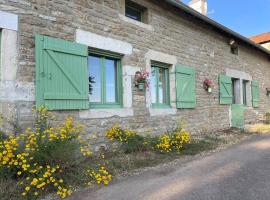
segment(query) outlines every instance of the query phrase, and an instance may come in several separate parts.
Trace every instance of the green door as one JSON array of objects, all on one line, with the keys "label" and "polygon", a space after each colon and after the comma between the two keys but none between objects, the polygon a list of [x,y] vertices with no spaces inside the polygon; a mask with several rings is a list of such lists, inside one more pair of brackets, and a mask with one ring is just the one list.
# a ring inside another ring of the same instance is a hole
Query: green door
[{"label": "green door", "polygon": [[240,104],[232,104],[231,107],[231,126],[237,128],[243,128],[244,126],[244,105]]}]

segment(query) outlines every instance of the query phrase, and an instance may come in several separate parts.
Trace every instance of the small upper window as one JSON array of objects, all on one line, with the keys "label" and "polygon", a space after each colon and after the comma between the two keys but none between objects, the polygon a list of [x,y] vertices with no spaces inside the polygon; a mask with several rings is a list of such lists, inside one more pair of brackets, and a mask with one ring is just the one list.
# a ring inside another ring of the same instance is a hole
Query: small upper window
[{"label": "small upper window", "polygon": [[231,53],[237,55],[238,55],[238,47],[231,47]]},{"label": "small upper window", "polygon": [[129,18],[133,19],[137,21],[144,22],[146,22],[145,16],[146,10],[146,8],[140,5],[129,0],[126,0],[125,7],[125,16]]}]

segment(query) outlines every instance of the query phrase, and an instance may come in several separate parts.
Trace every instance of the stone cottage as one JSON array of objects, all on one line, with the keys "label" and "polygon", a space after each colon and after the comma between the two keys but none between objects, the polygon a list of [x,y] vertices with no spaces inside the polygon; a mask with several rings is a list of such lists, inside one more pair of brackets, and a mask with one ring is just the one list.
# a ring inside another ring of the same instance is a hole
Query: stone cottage
[{"label": "stone cottage", "polygon": [[[232,127],[241,127],[245,124],[253,122],[260,118],[270,107],[270,99],[265,88],[270,87],[270,52],[246,38],[199,13],[177,0],[59,0],[22,0],[18,1],[0,0],[1,63],[1,86],[0,92],[2,113],[19,127],[27,127],[33,123],[32,109],[34,105],[45,105],[57,115],[59,120],[70,114],[86,124],[89,131],[99,133],[116,123],[141,132],[151,131],[158,133],[175,127],[180,121],[185,121],[188,129],[194,133],[200,133]],[[135,74],[142,69],[150,73],[148,88],[139,88],[135,83]]]}]

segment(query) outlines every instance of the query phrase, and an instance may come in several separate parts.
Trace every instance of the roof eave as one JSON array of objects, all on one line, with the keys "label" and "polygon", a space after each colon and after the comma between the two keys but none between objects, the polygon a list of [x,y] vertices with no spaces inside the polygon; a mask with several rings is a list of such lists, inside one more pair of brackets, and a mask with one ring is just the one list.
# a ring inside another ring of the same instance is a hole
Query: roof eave
[{"label": "roof eave", "polygon": [[269,51],[265,48],[257,44],[249,39],[230,29],[207,17],[201,14],[183,3],[176,0],[164,0],[166,1],[172,5],[179,8],[185,12],[201,20],[219,30],[228,34],[249,45],[259,50],[264,53],[266,53],[269,57],[270,55],[270,51]]}]

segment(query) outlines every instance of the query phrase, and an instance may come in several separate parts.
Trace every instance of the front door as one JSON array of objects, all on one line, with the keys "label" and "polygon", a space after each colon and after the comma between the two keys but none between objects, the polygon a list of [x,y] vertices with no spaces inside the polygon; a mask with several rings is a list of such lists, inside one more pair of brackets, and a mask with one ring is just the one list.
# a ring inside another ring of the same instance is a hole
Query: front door
[{"label": "front door", "polygon": [[243,128],[244,126],[244,105],[242,104],[232,104],[231,107],[231,126],[237,128]]},{"label": "front door", "polygon": [[237,128],[243,128],[244,126],[244,105],[242,104],[241,95],[240,96],[241,91],[240,82],[242,80],[238,79],[232,78],[232,97],[231,114],[231,126]]}]

